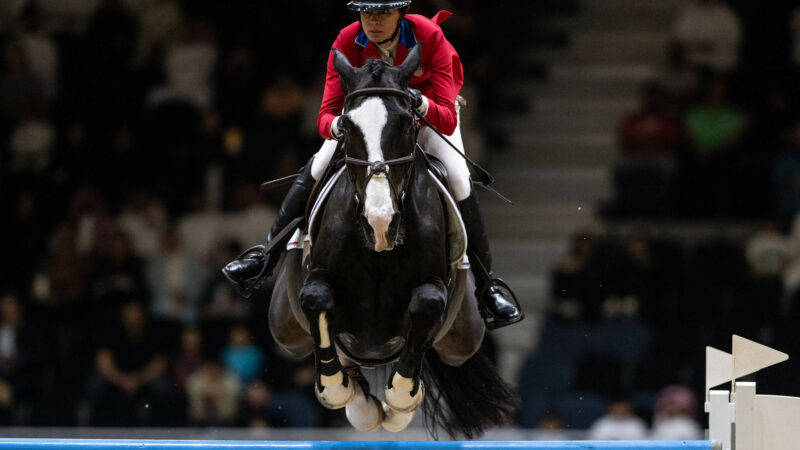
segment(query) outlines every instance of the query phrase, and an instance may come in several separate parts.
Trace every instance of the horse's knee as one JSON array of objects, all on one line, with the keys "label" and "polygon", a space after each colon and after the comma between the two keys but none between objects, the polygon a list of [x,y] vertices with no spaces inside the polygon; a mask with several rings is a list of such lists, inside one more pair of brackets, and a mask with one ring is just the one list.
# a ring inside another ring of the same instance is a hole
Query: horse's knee
[{"label": "horse's knee", "polygon": [[446,293],[442,286],[434,283],[427,283],[418,287],[412,292],[411,299],[409,306],[409,311],[411,315],[434,316],[439,316],[444,312],[446,304]]},{"label": "horse's knee", "polygon": [[300,307],[305,311],[333,311],[333,288],[321,274],[315,272],[311,272],[306,279],[305,283],[300,291]]}]

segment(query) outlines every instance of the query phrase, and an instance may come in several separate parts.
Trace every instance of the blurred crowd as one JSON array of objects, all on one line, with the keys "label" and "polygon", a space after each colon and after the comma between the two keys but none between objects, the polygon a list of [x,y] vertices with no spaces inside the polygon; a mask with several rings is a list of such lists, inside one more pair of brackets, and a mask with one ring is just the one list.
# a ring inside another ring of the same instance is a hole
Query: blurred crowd
[{"label": "blurred crowd", "polygon": [[[259,193],[258,183],[296,172],[322,143],[315,129],[328,52],[339,29],[356,20],[343,1],[290,0],[221,2],[210,0],[3,0],[0,4],[0,200],[6,220],[0,243],[3,271],[0,292],[0,425],[72,425],[319,426],[337,424],[343,417],[322,410],[313,396],[313,361],[287,361],[271,340],[265,320],[269,285],[248,301],[237,297],[218,270],[245,247],[262,242],[283,192]],[[528,69],[510,57],[528,44],[524,28],[504,25],[529,21],[549,1],[534,5],[517,0],[507,9],[472,0],[414,1],[411,12],[432,16],[439,8],[457,12],[444,26],[446,34],[460,52],[469,79],[463,94],[471,101],[463,120],[481,124],[469,128],[470,153],[503,144],[502,132],[476,118],[525,107],[501,97],[497,84]],[[504,75],[491,70],[503,64]],[[497,39],[476,39],[491,33]]]},{"label": "blurred crowd", "polygon": [[[800,309],[800,90],[796,81],[800,75],[800,1],[775,1],[767,6],[741,0],[691,0],[679,11],[664,51],[663,63],[640,88],[638,106],[620,117],[616,131],[619,158],[612,170],[614,197],[601,211],[612,226],[604,233],[579,232],[551,274],[552,304],[538,348],[526,361],[518,379],[524,407],[519,422],[526,426],[589,428],[596,438],[642,439],[648,422],[659,439],[690,439],[703,437],[697,422],[704,388],[704,346],[729,349],[731,333],[739,334],[795,355],[800,352],[795,331]],[[759,375],[759,391],[797,396],[799,365],[790,363]],[[665,427],[661,411],[664,385],[683,394],[683,412]],[[752,230],[749,237],[720,235],[708,230],[722,230],[727,228]],[[614,223],[635,223],[639,232],[615,231]],[[680,219],[687,225],[683,233],[668,229]]]}]

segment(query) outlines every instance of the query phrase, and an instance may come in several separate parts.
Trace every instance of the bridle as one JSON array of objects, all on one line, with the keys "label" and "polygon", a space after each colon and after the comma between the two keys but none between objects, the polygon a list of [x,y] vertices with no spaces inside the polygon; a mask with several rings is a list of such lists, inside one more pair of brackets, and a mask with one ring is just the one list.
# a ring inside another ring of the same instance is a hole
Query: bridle
[{"label": "bridle", "polygon": [[[359,166],[368,168],[367,183],[376,175],[384,175],[389,184],[390,190],[402,213],[403,210],[403,203],[409,183],[416,145],[416,134],[419,129],[419,125],[415,122],[415,132],[414,143],[409,155],[399,158],[383,161],[370,161],[351,157],[347,154],[347,150],[344,137],[342,140],[345,154],[344,161],[349,170],[349,166]],[[364,96],[395,96],[403,99],[408,100],[409,110],[413,113],[413,109],[410,105],[411,97],[405,90],[395,88],[383,87],[374,87],[370,88],[364,88],[353,91],[345,96],[345,105],[351,99]],[[402,190],[398,193],[388,174],[389,167],[404,164],[410,164],[403,178]],[[358,193],[356,193],[356,199],[359,204],[359,209],[363,206],[363,202],[358,198]],[[350,173],[355,185],[355,178],[350,171]]]}]

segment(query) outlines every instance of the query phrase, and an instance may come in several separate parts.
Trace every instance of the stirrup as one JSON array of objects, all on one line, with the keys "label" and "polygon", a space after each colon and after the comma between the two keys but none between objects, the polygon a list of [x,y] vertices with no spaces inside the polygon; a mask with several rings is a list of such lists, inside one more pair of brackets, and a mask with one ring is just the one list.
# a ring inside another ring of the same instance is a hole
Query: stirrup
[{"label": "stirrup", "polygon": [[[487,329],[492,330],[498,329],[521,321],[525,316],[523,311],[513,290],[501,278],[491,278],[484,289],[478,295],[479,308],[480,314],[484,321]],[[520,314],[515,318],[508,320],[500,320],[491,315],[487,306],[482,303],[482,296],[494,288],[506,292],[511,296],[504,296],[513,302]]]},{"label": "stirrup", "polygon": [[245,298],[249,298],[252,292],[260,288],[271,273],[268,273],[268,268],[270,255],[264,252],[265,245],[257,245],[248,249],[233,260],[236,261],[247,259],[251,259],[255,256],[262,255],[264,259],[264,263],[260,272],[255,276],[241,282],[233,279],[223,267],[222,271],[225,276],[230,282],[237,294]]}]

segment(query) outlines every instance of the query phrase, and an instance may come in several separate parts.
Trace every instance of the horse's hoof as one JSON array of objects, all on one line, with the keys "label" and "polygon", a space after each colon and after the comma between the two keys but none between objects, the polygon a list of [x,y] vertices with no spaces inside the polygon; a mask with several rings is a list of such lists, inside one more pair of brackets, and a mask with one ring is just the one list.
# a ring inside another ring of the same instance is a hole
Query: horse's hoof
[{"label": "horse's hoof", "polygon": [[411,423],[416,413],[416,409],[409,412],[398,412],[385,403],[384,402],[383,407],[384,418],[381,425],[386,430],[392,432],[398,432],[404,430]]},{"label": "horse's hoof", "polygon": [[419,388],[414,396],[410,396],[411,388],[405,389],[398,389],[400,382],[411,381],[396,374],[393,380],[392,388],[385,390],[385,403],[393,410],[400,413],[408,413],[414,410],[421,404],[424,397],[424,385],[421,379],[419,382]]},{"label": "horse's hoof", "polygon": [[352,401],[355,395],[354,383],[352,381],[346,386],[342,385],[324,387],[323,391],[321,393],[318,388],[315,388],[315,392],[318,399],[321,404],[328,409],[339,409],[344,407]]},{"label": "horse's hoof", "polygon": [[351,425],[358,431],[367,432],[371,432],[379,428],[384,419],[384,410],[380,401],[372,395],[365,396],[361,388],[356,386],[356,394],[352,402],[346,404],[346,416]]}]

